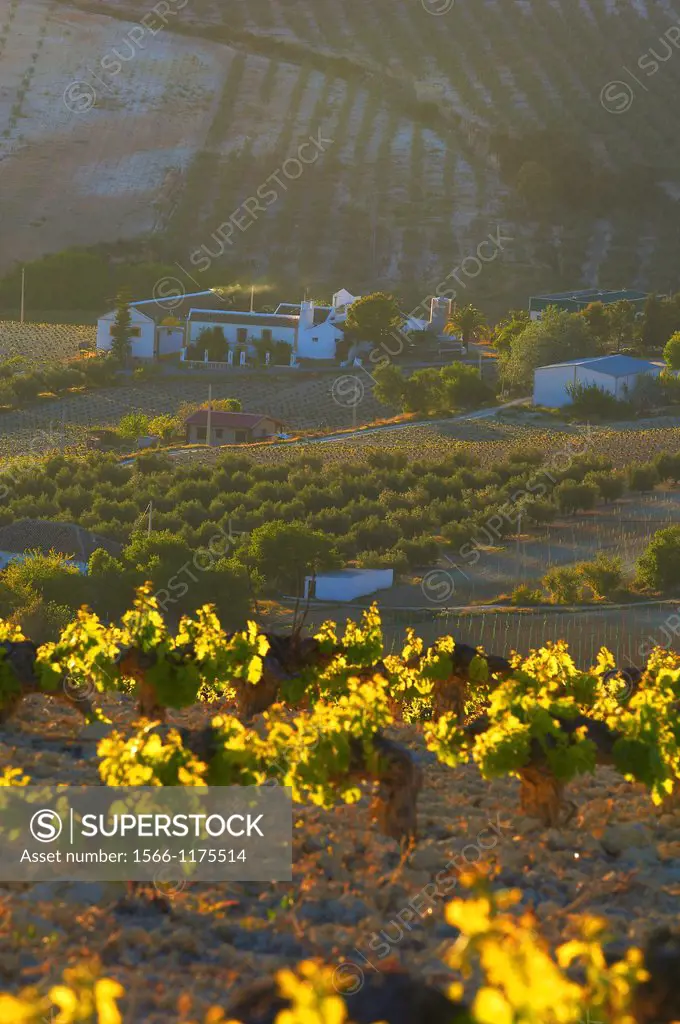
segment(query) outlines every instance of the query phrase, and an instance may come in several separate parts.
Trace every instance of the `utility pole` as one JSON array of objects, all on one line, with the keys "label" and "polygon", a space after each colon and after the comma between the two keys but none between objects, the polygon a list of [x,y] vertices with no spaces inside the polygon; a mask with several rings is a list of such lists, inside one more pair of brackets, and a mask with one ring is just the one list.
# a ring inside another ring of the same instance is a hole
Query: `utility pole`
[{"label": "utility pole", "polygon": [[152,531],[153,502],[151,500],[148,507],[148,526],[147,531],[149,537]]},{"label": "utility pole", "polygon": [[212,386],[209,385],[208,402],[207,421],[206,442],[210,447],[211,443],[211,431],[212,409]]},{"label": "utility pole", "polygon": [[25,307],[25,269],[26,268],[22,267],[21,284],[21,296],[20,317],[20,321],[23,325],[24,321]]},{"label": "utility pole", "polygon": [[253,284],[251,287],[250,312],[253,313],[254,311],[254,301],[255,287]]}]

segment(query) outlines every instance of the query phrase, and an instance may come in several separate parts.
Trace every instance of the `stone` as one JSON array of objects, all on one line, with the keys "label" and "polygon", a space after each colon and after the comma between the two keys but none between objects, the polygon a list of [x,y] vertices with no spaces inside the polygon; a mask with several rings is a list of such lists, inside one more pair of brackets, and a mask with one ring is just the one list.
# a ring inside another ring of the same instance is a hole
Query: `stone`
[{"label": "stone", "polygon": [[109,737],[114,730],[114,725],[98,721],[90,723],[83,727],[77,737],[81,740],[96,742]]},{"label": "stone", "polygon": [[653,840],[653,834],[646,826],[629,824],[609,825],[605,830],[600,841],[605,852],[613,856],[618,856],[629,848],[638,848],[649,846]]},{"label": "stone", "polygon": [[410,859],[410,867],[415,870],[424,870],[430,872],[435,872],[442,869],[449,859],[447,853],[430,840],[418,846]]}]

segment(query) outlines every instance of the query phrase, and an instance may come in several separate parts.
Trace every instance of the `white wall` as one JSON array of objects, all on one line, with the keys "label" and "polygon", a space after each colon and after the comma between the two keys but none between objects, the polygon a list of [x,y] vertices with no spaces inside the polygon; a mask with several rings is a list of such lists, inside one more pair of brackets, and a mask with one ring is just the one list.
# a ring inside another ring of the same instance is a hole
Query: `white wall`
[{"label": "white wall", "polygon": [[586,387],[595,385],[601,390],[613,395],[616,395],[616,379],[610,375],[590,369],[586,367],[577,367],[577,381]]},{"label": "white wall", "polygon": [[[141,358],[153,358],[156,326],[153,320],[131,307],[131,326],[139,329],[140,336],[131,340],[131,356]],[[97,350],[109,351],[111,347],[111,328],[115,321],[116,312],[111,312],[98,320],[97,327]]]},{"label": "white wall", "polygon": [[305,330],[301,329],[298,336],[298,355],[302,358],[331,360],[335,358],[337,341],[342,337],[341,332],[330,323],[327,322]]},{"label": "white wall", "polygon": [[635,390],[638,381],[641,376],[650,376],[656,379],[662,372],[662,367],[656,367],[643,374],[633,374],[617,379],[617,389],[616,393],[618,398],[625,400],[631,396]]},{"label": "white wall", "polygon": [[570,403],[571,400],[566,390],[566,385],[574,382],[576,366],[572,365],[560,366],[539,368],[535,370],[533,404],[553,408],[558,408]]},{"label": "white wall", "polygon": [[[248,331],[248,341],[252,347],[252,341],[262,339],[262,331],[268,329],[258,326],[249,326],[247,317],[239,324],[226,323],[210,323],[193,318],[189,323],[188,338],[190,344],[195,344],[203,330],[218,326],[223,332],[228,343],[234,346],[238,341],[238,330],[246,327]],[[292,349],[295,342],[296,328],[288,326],[272,326],[268,328],[271,332],[272,341],[282,341],[290,344]]]},{"label": "white wall", "polygon": [[158,354],[161,355],[180,352],[184,346],[184,329],[181,327],[166,327],[160,326],[158,329]]},{"label": "white wall", "polygon": [[[372,594],[379,590],[390,588],[393,584],[394,574],[393,569],[350,571],[346,573],[328,574],[322,574],[316,577],[316,599],[330,601],[349,601]],[[308,589],[313,577],[307,577],[305,583],[305,598],[308,594]]]},{"label": "white wall", "polygon": [[641,373],[636,373],[616,378],[590,370],[579,368],[578,378],[586,385],[596,384],[600,388],[622,400],[630,398],[634,393],[638,379],[643,376],[658,377],[662,371],[662,367],[655,367]]}]

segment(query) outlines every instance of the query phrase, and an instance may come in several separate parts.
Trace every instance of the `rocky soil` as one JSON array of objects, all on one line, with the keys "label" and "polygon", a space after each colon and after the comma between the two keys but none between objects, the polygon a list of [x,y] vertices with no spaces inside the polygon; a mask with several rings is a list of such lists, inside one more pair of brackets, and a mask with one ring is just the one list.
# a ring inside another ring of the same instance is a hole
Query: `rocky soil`
[{"label": "rocky soil", "polygon": [[[642,942],[655,927],[677,924],[680,890],[680,812],[654,808],[647,794],[606,767],[571,785],[569,795],[579,808],[568,828],[548,830],[520,814],[518,783],[510,779],[486,784],[472,764],[453,771],[437,763],[425,748],[418,726],[399,726],[393,734],[409,746],[424,769],[425,781],[419,804],[420,839],[412,852],[402,859],[395,842],[380,836],[369,819],[367,801],[326,812],[299,806],[295,812],[293,881],[289,883],[189,884],[158,901],[152,889],[127,900],[120,883],[41,883],[30,886],[0,882],[0,989],[15,991],[27,983],[52,983],[67,965],[90,952],[100,954],[106,973],[122,982],[128,993],[125,1020],[164,1024],[189,1012],[196,1019],[211,1005],[225,1006],[239,987],[309,955],[344,964],[338,971],[356,978],[357,988],[367,973],[399,964],[436,983],[445,984],[449,974],[441,956],[456,934],[444,919],[444,906],[457,893],[457,871],[478,862],[497,871],[497,885],[521,888],[523,908],[533,907],[552,946],[576,933],[576,915],[589,912],[608,918],[615,951]],[[0,733],[0,764],[22,768],[34,780],[98,785],[96,742],[82,738],[79,718],[43,697],[35,697],[26,702],[17,718]],[[115,697],[105,709],[118,725],[133,719],[130,699]],[[196,708],[171,718],[177,724],[198,725],[210,712]]]}]

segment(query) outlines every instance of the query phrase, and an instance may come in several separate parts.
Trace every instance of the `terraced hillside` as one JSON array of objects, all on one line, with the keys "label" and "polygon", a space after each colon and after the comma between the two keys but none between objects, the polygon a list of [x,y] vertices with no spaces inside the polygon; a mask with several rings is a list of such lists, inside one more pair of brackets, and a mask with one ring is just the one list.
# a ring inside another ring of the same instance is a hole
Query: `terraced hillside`
[{"label": "terraced hillside", "polygon": [[[6,39],[29,11],[45,10],[46,24],[34,17],[36,44],[58,20],[105,34],[83,42],[79,73],[99,94],[93,109],[60,128],[59,137],[106,128],[111,148],[127,149],[131,121],[137,147],[145,126],[155,125],[145,144],[144,173],[110,174],[104,203],[91,224],[80,221],[79,236],[105,237],[97,218],[106,218],[123,196],[146,200],[146,214],[125,220],[125,235],[155,233],[165,256],[180,261],[188,284],[237,274],[306,284],[324,293],[334,286],[387,285],[417,301],[500,227],[512,240],[475,280],[462,279],[469,295],[504,307],[534,290],[560,284],[672,286],[680,241],[673,217],[677,156],[673,101],[680,71],[672,27],[677,20],[672,0],[619,3],[614,0],[459,0],[437,17],[449,4],[395,0],[366,4],[350,0],[263,0],[225,5],[213,0],[197,0],[173,11],[163,32],[146,38],[115,78],[103,72],[104,88],[92,77],[110,45],[124,52],[123,40],[148,8],[142,4],[85,0],[77,6],[33,0],[16,11]],[[612,187],[603,206],[540,214],[538,194],[517,195],[516,177],[497,156],[504,135],[513,138],[528,162],[536,156],[531,134],[545,129],[574,141],[575,151],[594,160],[602,174],[621,172],[640,184],[634,205]],[[297,160],[300,144],[318,135],[329,142],[300,175],[286,159]],[[17,140],[18,122],[10,131],[0,175],[29,158]],[[74,214],[87,202],[77,174],[69,192]],[[245,200],[276,195],[244,210]],[[181,120],[184,142],[170,137]],[[24,107],[36,85],[29,74]],[[48,231],[40,231],[41,245],[52,245]]]}]

